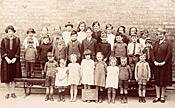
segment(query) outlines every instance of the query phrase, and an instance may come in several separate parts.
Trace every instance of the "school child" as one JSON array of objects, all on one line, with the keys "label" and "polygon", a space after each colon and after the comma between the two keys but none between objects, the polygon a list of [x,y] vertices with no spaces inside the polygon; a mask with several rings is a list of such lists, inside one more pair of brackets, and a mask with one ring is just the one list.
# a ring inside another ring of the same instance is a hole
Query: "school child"
[{"label": "school child", "polygon": [[[126,33],[126,32],[125,28],[126,30],[125,26],[121,26],[117,29],[117,33],[119,33],[122,37],[123,42],[127,44],[127,46],[129,42],[128,35]],[[116,33],[116,35],[117,35],[117,34]]]},{"label": "school child", "polygon": [[89,27],[87,27],[86,30],[87,37],[82,41],[81,50],[82,55],[83,57],[81,58],[84,58],[84,55],[83,54],[86,49],[89,49],[91,52],[91,57],[94,61],[95,60],[96,50],[97,44],[97,40],[93,38],[92,37],[92,33],[93,33],[91,28]]},{"label": "school child", "polygon": [[148,62],[145,61],[146,57],[146,54],[141,54],[139,58],[141,60],[136,64],[135,71],[135,78],[138,83],[139,87],[138,93],[139,95],[139,102],[143,102],[144,103],[146,102],[145,97],[146,93],[146,89],[147,81],[149,81],[150,75],[150,68]]},{"label": "school child", "polygon": [[[82,79],[82,84],[84,85],[84,89],[91,89],[91,86],[94,85],[94,70],[95,66],[94,68],[94,62],[91,58],[91,54],[92,54],[90,50],[88,49],[87,48],[84,52],[85,59],[82,60],[81,65]],[[87,100],[88,104],[90,101],[91,100]]]},{"label": "school child", "polygon": [[100,37],[101,33],[100,28],[100,23],[98,21],[94,21],[92,25],[93,30],[92,37],[96,39],[98,44],[100,41],[101,43],[101,37],[100,39],[101,35]]},{"label": "school child", "polygon": [[55,45],[53,45],[53,49],[52,52],[54,56],[54,58],[59,64],[60,59],[63,59],[67,61],[67,50],[66,45],[63,38],[61,37],[57,37],[56,40]]},{"label": "school child", "polygon": [[41,36],[39,40],[39,45],[42,45],[43,43],[44,38],[47,37],[48,37],[50,41],[49,42],[50,45],[52,42],[52,40],[49,33],[48,32],[48,28],[47,27],[43,27],[41,30],[42,34],[41,32]]},{"label": "school child", "polygon": [[[58,25],[54,27],[54,32],[51,36],[52,40],[52,45],[56,45],[55,44],[56,42],[56,38],[62,37],[62,35],[61,26]],[[54,47],[55,46],[53,46],[53,47]]]},{"label": "school child", "polygon": [[[81,61],[81,45],[79,41],[77,40],[78,36],[76,31],[74,29],[71,33],[71,40],[67,45],[67,54],[68,58],[71,54],[76,54],[77,56],[77,62],[80,63]],[[68,60],[68,64],[70,61],[71,60]]]},{"label": "school child", "polygon": [[27,74],[27,78],[28,77],[34,76],[34,71],[35,63],[37,56],[37,51],[36,47],[33,46],[34,41],[33,40],[32,38],[28,38],[27,45],[28,45],[24,52],[25,65]]},{"label": "school child", "polygon": [[68,75],[68,68],[66,66],[66,60],[62,59],[60,59],[60,67],[58,67],[56,68],[57,72],[56,74],[55,85],[57,89],[58,87],[58,102],[62,101],[65,102],[65,89],[68,85],[67,79]]},{"label": "school child", "polygon": [[70,85],[70,93],[71,99],[70,97],[70,102],[75,102],[76,100],[78,90],[77,92],[77,86],[80,85],[81,81],[81,75],[82,77],[81,72],[80,66],[77,62],[76,64],[77,59],[77,55],[75,54],[71,54],[70,57],[71,63],[68,64],[68,85]]},{"label": "school child", "polygon": [[82,43],[82,42],[87,36],[86,31],[85,33],[86,27],[86,23],[83,21],[81,21],[78,26],[77,28],[78,36],[77,40],[81,43]]},{"label": "school child", "polygon": [[27,48],[28,44],[28,38],[32,38],[33,40],[33,45],[35,48],[39,46],[39,43],[36,37],[35,36],[36,34],[34,33],[36,33],[34,29],[33,28],[29,28],[27,31],[27,36],[24,40],[23,45],[25,49]]},{"label": "school child", "polygon": [[53,54],[50,52],[47,53],[48,62],[46,62],[44,69],[44,71],[46,75],[45,82],[46,90],[46,94],[45,101],[48,101],[50,98],[50,101],[54,101],[53,97],[53,93],[55,82],[56,72],[57,72],[56,68],[58,67],[58,63],[55,61],[54,60]]},{"label": "school child", "polygon": [[67,43],[72,39],[70,37],[72,29],[73,29],[73,24],[72,24],[69,22],[65,25],[66,31],[65,30],[62,34],[62,36],[64,40],[66,45],[67,45]]},{"label": "school child", "polygon": [[149,32],[147,30],[143,30],[142,32],[141,30],[139,41],[143,48],[142,48],[143,50],[146,46],[145,42],[149,35]]},{"label": "school child", "polygon": [[107,36],[107,42],[110,43],[111,47],[111,50],[113,50],[113,47],[115,39],[115,35],[113,33],[112,35],[113,26],[111,24],[107,24],[106,26]]},{"label": "school child", "polygon": [[131,78],[132,80],[132,73],[131,69],[129,65],[127,65],[127,57],[122,57],[120,58],[121,64],[119,66],[119,85],[120,89],[121,103],[127,103],[128,102],[127,97],[128,92],[127,89],[128,91],[128,87],[130,80]]},{"label": "school child", "polygon": [[102,41],[101,42],[97,44],[97,52],[101,52],[103,54],[104,58],[104,60],[103,58],[104,62],[108,63],[109,57],[111,54],[111,44],[107,42],[107,35],[105,31],[102,31],[101,34],[101,39]]},{"label": "school child", "polygon": [[98,101],[97,99],[96,104],[97,102],[102,103],[103,99],[103,92],[105,85],[106,80],[107,66],[105,62],[103,60],[103,54],[100,52],[99,51],[96,55],[97,61],[95,64],[95,68],[94,75],[96,90],[97,88],[98,92],[99,96],[98,94]]},{"label": "school child", "polygon": [[145,46],[146,45],[144,49],[141,51],[146,54],[146,62],[148,62],[151,70],[151,79],[154,79],[153,64],[153,62],[151,58],[151,54],[153,50],[152,42],[150,38],[147,38],[145,42]]},{"label": "school child", "polygon": [[[129,40],[129,43],[132,42],[131,36],[134,35],[138,36],[137,33],[138,31],[136,27],[131,27],[129,30],[129,38],[128,36]],[[137,40],[138,42],[140,41],[138,40]]]},{"label": "school child", "polygon": [[[110,62],[110,66],[107,67],[107,74],[106,83],[106,87],[108,90],[108,103],[112,102],[114,104],[115,103],[116,89],[118,89],[118,82],[119,72],[119,68],[120,67],[116,66],[117,62],[117,59],[113,56],[111,56],[110,59],[109,64]],[[112,93],[112,98],[111,96]]]},{"label": "school child", "polygon": [[51,40],[50,39],[47,35],[46,37],[44,37],[42,38],[43,44],[39,45],[38,49],[37,47],[38,51],[39,59],[40,63],[40,67],[42,71],[42,77],[44,78],[45,77],[44,70],[45,63],[48,61],[47,57],[47,53],[52,51],[52,45],[50,43]]},{"label": "school child", "polygon": [[114,43],[113,50],[113,55],[117,58],[118,64],[119,66],[120,62],[120,58],[123,57],[127,57],[127,44],[122,41],[122,36],[120,34],[116,35],[116,36],[115,40],[116,38],[116,43]]},{"label": "school child", "polygon": [[129,58],[129,64],[131,67],[131,69],[133,73],[133,78],[131,79],[134,79],[134,74],[135,66],[139,59],[139,54],[140,56],[142,47],[140,43],[138,43],[137,39],[138,39],[137,35],[131,35],[131,38],[132,42],[128,44],[127,50]]}]

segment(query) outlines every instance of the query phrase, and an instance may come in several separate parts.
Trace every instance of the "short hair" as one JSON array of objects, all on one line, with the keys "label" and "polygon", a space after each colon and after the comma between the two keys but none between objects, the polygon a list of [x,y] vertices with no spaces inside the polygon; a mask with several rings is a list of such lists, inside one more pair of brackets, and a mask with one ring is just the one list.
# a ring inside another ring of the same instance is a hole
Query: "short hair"
[{"label": "short hair", "polygon": [[107,24],[106,27],[106,29],[111,27],[112,30],[113,28],[112,24]]},{"label": "short hair", "polygon": [[83,30],[86,30],[86,25],[85,21],[80,21],[80,22],[77,27],[77,31],[80,32],[80,25],[83,24],[85,25],[85,29]]},{"label": "short hair", "polygon": [[36,33],[34,29],[33,28],[29,28],[26,33],[28,34],[31,33],[35,34]]},{"label": "short hair", "polygon": [[99,27],[100,25],[99,21],[95,21],[92,23],[92,27],[94,27],[94,25],[98,24]]},{"label": "short hair", "polygon": [[106,31],[103,30],[102,32],[101,30],[101,35],[100,37],[104,37],[104,35],[102,35],[103,34],[105,34],[107,38],[107,36],[106,33],[107,35]]},{"label": "short hair", "polygon": [[84,55],[91,55],[91,50],[87,49],[84,51]]},{"label": "short hair", "polygon": [[89,30],[93,31],[91,27],[87,27],[85,31]]},{"label": "short hair", "polygon": [[141,37],[144,36],[142,35],[146,33],[149,34],[148,30],[144,29],[146,30],[144,30],[140,32]]},{"label": "short hair", "polygon": [[48,52],[47,55],[47,57],[53,57],[53,56],[52,52]]},{"label": "short hair", "polygon": [[129,30],[129,35],[131,35],[131,29],[135,28],[136,32],[135,34],[137,34],[137,28],[135,27],[131,27]]},{"label": "short hair", "polygon": [[116,61],[116,65],[117,64],[117,60],[115,56],[110,56],[109,59],[109,63],[110,65],[111,61]]},{"label": "short hair", "polygon": [[76,34],[77,36],[77,31],[73,30],[72,29],[71,36]]},{"label": "short hair", "polygon": [[126,60],[127,62],[127,57],[122,57],[121,56],[120,61],[122,61]]},{"label": "short hair", "polygon": [[73,28],[73,23],[72,25],[69,21],[65,26],[65,27],[70,26]]},{"label": "short hair", "polygon": [[8,33],[8,30],[12,30],[15,34],[16,31],[12,25],[10,25],[6,27],[5,32]]},{"label": "short hair", "polygon": [[100,56],[101,54],[103,58],[105,56],[101,53],[103,52],[98,52],[97,51],[96,56],[100,54]]},{"label": "short hair", "polygon": [[120,26],[119,28],[118,26],[117,32],[119,32],[119,29],[122,28],[123,28],[124,33],[126,32],[125,28],[126,30],[125,26]]},{"label": "short hair", "polygon": [[75,57],[77,60],[77,54],[73,53],[69,56],[70,60],[71,60],[72,57]]},{"label": "short hair", "polygon": [[[159,32],[161,34],[165,35],[166,34],[166,30],[163,28],[158,28],[157,32]],[[158,33],[157,34],[158,36]]]}]

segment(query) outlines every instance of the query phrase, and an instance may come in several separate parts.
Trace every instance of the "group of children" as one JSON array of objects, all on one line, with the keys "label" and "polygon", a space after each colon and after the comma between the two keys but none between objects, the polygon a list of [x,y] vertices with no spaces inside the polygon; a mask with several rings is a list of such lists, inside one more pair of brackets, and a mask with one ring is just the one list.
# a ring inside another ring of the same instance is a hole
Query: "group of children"
[{"label": "group of children", "polygon": [[[106,25],[106,30],[102,31],[100,29],[100,23],[97,21],[93,22],[92,27],[86,27],[86,23],[83,21],[81,21],[78,26],[78,30],[73,30],[73,25],[69,22],[65,26],[66,30],[62,34],[60,26],[55,27],[53,35],[49,35],[47,27],[42,28],[42,35],[38,41],[35,35],[35,30],[31,27],[27,32],[27,36],[24,41],[25,52],[24,54],[26,62],[26,67],[27,77],[30,77],[34,75],[34,65],[36,60],[39,60],[42,71],[43,78],[45,78],[46,94],[45,101],[49,100],[53,101],[53,94],[54,88],[58,88],[58,101],[65,101],[65,88],[70,85],[70,101],[75,103],[77,94],[77,86],[83,84],[84,89],[90,89],[95,86],[98,91],[98,98],[97,102],[101,103],[103,101],[104,89],[107,88],[108,90],[107,95],[108,99],[108,103],[115,103],[116,89],[120,88],[121,103],[127,103],[128,86],[131,79],[135,79],[138,83],[139,87],[138,94],[139,92],[139,102],[146,102],[145,98],[147,81],[153,76],[150,68],[152,64],[151,58],[152,42],[149,37],[148,31],[146,30],[142,31],[140,37],[138,37],[137,28],[133,27],[129,29],[129,36],[125,32],[125,26],[120,26],[114,36],[113,31],[113,27],[110,23]],[[90,102],[90,100],[82,100],[85,101]]]}]

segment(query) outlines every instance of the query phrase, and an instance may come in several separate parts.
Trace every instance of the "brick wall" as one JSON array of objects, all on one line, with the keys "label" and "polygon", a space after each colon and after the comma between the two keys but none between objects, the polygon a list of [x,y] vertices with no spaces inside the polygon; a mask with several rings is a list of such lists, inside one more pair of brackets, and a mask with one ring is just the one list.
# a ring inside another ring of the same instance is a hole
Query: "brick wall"
[{"label": "brick wall", "polygon": [[[40,34],[40,30],[42,26],[48,26],[51,33],[55,25],[61,25],[64,30],[64,24],[69,21],[73,23],[76,28],[78,21],[82,20],[86,21],[88,26],[92,26],[91,25],[93,21],[98,20],[101,24],[101,28],[104,28],[107,23],[111,23],[114,26],[115,30],[118,26],[123,25],[127,27],[127,33],[130,26],[135,26],[140,30],[144,29],[148,29],[152,37],[154,37],[155,32],[158,27],[164,27],[167,29],[169,38],[172,40],[173,47],[175,46],[174,42],[175,26],[175,0],[49,0],[51,1],[45,0],[0,0],[0,33],[3,37],[5,27],[10,24],[13,24],[17,30],[17,35],[23,40],[25,36],[26,30],[30,27],[34,27],[37,32],[38,36]],[[173,67],[174,79],[175,77],[175,53],[173,53]],[[175,48],[173,48],[173,52],[175,52]]]}]

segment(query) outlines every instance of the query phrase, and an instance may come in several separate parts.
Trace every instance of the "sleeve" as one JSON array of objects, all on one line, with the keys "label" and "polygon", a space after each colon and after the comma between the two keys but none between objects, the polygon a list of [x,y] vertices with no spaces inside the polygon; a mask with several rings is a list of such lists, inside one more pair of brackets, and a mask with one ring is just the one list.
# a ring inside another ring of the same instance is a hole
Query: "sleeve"
[{"label": "sleeve", "polygon": [[36,46],[36,47],[39,46],[39,42],[37,38],[35,38]]},{"label": "sleeve", "polygon": [[172,55],[172,44],[170,44],[169,40],[168,43],[167,48],[168,46],[167,51],[167,53],[164,61],[167,63],[170,59]]},{"label": "sleeve", "polygon": [[17,49],[16,51],[15,58],[20,58],[20,39],[16,37]]},{"label": "sleeve", "polygon": [[135,79],[138,79],[138,64],[137,62],[135,69]]},{"label": "sleeve", "polygon": [[47,71],[47,61],[44,67],[44,71],[46,74]]},{"label": "sleeve", "polygon": [[95,55],[96,55],[97,51],[97,40],[94,41]]},{"label": "sleeve", "polygon": [[27,45],[27,36],[24,40],[23,44],[23,48],[24,46],[26,49]]},{"label": "sleeve", "polygon": [[156,44],[155,42],[153,45],[153,48],[151,52],[151,58],[153,62],[155,61],[155,57],[154,52]]},{"label": "sleeve", "polygon": [[5,45],[5,38],[3,38],[1,42],[1,58],[4,59],[7,55]]},{"label": "sleeve", "polygon": [[133,77],[132,73],[131,68],[129,65],[127,66],[128,70],[130,79],[132,79],[132,75]]},{"label": "sleeve", "polygon": [[147,74],[147,78],[151,78],[151,76],[150,67],[148,63],[147,64],[147,69],[148,73]]},{"label": "sleeve", "polygon": [[[83,56],[84,54],[83,54],[84,53],[84,40],[82,41],[82,44],[81,44],[81,55]],[[83,58],[83,57],[82,57]]]},{"label": "sleeve", "polygon": [[99,52],[100,50],[100,46],[98,42],[96,51]]},{"label": "sleeve", "polygon": [[114,42],[112,54],[114,56],[115,55],[116,47],[115,43]]},{"label": "sleeve", "polygon": [[111,54],[111,44],[109,44],[108,47],[108,53],[106,58],[109,58]]},{"label": "sleeve", "polygon": [[127,53],[129,57],[130,54],[130,44],[131,46],[130,42],[127,47]]}]

